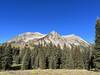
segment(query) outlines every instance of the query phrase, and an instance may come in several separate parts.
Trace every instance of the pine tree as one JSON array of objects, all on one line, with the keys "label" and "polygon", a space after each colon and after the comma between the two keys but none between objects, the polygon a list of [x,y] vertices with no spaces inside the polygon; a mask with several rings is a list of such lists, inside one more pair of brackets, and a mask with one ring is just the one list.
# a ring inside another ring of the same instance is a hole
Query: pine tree
[{"label": "pine tree", "polygon": [[96,38],[95,43],[95,51],[96,61],[96,65],[99,69],[100,67],[100,19],[97,19],[96,24],[96,36],[95,40]]},{"label": "pine tree", "polygon": [[39,68],[44,69],[45,69],[45,57],[43,53],[42,55],[42,51],[39,56]]},{"label": "pine tree", "polygon": [[56,50],[55,52],[54,46],[51,41],[50,44],[48,46],[49,52],[50,50],[49,55],[50,53],[49,58],[49,68],[51,69],[55,69],[56,67],[56,60],[55,56],[56,58],[55,54]]},{"label": "pine tree", "polygon": [[18,47],[13,47],[13,62],[16,64],[20,64],[20,59],[19,58],[20,52],[20,48]]},{"label": "pine tree", "polygon": [[7,70],[8,68],[8,70],[11,69],[11,65],[13,64],[13,49],[11,48],[11,44],[7,43],[5,44],[4,45],[4,49],[3,53],[4,51],[2,61],[2,66],[3,70]]},{"label": "pine tree", "polygon": [[35,46],[34,47],[31,52],[31,62],[32,68],[36,68],[36,66],[37,62],[36,64],[38,53],[38,46],[33,45]]},{"label": "pine tree", "polygon": [[62,60],[61,62],[62,53],[61,55],[62,51],[61,47],[58,43],[58,46],[54,48],[56,48],[56,60],[57,58],[56,63],[57,64],[56,67],[57,69],[61,69]]},{"label": "pine tree", "polygon": [[25,53],[22,60],[22,67],[20,67],[24,70],[25,69],[31,69],[32,68],[31,61],[31,52],[30,48],[26,47],[25,48]]},{"label": "pine tree", "polygon": [[84,65],[84,69],[88,69],[88,63],[92,55],[93,53],[94,55],[94,51],[93,48],[94,50],[93,46],[87,47],[87,48],[83,46],[79,46],[81,47],[80,50],[82,53],[81,53],[83,60]]},{"label": "pine tree", "polygon": [[2,59],[3,51],[2,53],[3,48],[1,44],[0,46],[0,71],[2,68]]},{"label": "pine tree", "polygon": [[83,62],[83,60],[82,55],[80,51],[80,47],[78,46],[74,46],[72,50],[73,53],[72,53],[74,64],[74,68],[79,68],[79,69],[84,67]]},{"label": "pine tree", "polygon": [[44,48],[43,50],[44,46],[40,44],[39,47],[39,51],[38,55],[39,59],[39,68],[44,69],[45,69],[45,57]]},{"label": "pine tree", "polygon": [[71,51],[70,49],[66,47],[66,44],[64,44],[64,47],[62,53],[62,58],[61,56],[62,60],[62,64],[61,65],[64,70],[65,68],[68,69],[72,69],[73,67],[73,61]]}]

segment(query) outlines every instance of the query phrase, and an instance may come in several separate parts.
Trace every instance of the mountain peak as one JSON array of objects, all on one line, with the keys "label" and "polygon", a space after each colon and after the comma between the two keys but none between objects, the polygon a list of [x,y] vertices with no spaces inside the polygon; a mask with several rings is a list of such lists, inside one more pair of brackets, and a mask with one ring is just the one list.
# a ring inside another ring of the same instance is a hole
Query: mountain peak
[{"label": "mountain peak", "polygon": [[44,35],[39,32],[35,32],[32,34],[42,35]]},{"label": "mountain peak", "polygon": [[44,41],[47,43],[53,42],[52,43],[57,46],[59,44],[63,49],[64,44],[65,44],[69,47],[71,47],[71,45],[69,44],[82,45],[86,47],[90,46],[89,45],[89,43],[88,42],[84,40],[80,37],[74,34],[69,35],[65,35],[63,36],[56,32],[56,31],[52,31],[48,34],[42,34],[38,32],[29,32],[23,33],[14,38],[9,41],[10,42],[14,42],[19,44],[22,43],[26,43],[31,41],[35,44],[38,45],[40,43],[44,44]]},{"label": "mountain peak", "polygon": [[47,35],[51,36],[50,35],[53,37],[59,37],[61,35],[59,33],[53,30],[54,31],[52,31]]},{"label": "mountain peak", "polygon": [[12,42],[13,41],[18,42],[22,41],[27,42],[30,40],[38,39],[44,37],[45,35],[46,34],[42,34],[38,32],[27,32],[20,34],[17,36],[16,36],[7,42]]},{"label": "mountain peak", "polygon": [[38,32],[24,32],[26,33],[19,34],[19,36],[23,36],[34,35],[44,35]]},{"label": "mountain peak", "polygon": [[53,32],[52,30],[49,34],[55,35],[59,35],[59,33],[53,30]]},{"label": "mountain peak", "polygon": [[54,30],[49,33],[58,33]]},{"label": "mountain peak", "polygon": [[63,36],[67,41],[72,42],[83,42],[87,44],[88,45],[90,44],[88,42],[84,40],[80,37],[74,34],[70,34],[72,35],[67,35]]},{"label": "mountain peak", "polygon": [[18,35],[18,36],[29,35],[33,34],[33,32],[25,32],[23,33]]}]

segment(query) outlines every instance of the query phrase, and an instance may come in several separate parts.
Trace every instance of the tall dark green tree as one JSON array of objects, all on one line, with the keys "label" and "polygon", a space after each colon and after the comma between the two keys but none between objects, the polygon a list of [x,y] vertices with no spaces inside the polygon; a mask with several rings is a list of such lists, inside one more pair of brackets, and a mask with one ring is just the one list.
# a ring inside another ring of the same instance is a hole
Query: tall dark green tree
[{"label": "tall dark green tree", "polygon": [[38,62],[37,64],[38,58],[38,46],[33,45],[35,46],[32,48],[31,55],[31,64],[33,69],[37,68],[37,66]]},{"label": "tall dark green tree", "polygon": [[100,19],[97,19],[96,24],[96,31],[95,44],[95,51],[96,61],[96,65],[99,69],[100,67]]},{"label": "tall dark green tree", "polygon": [[74,62],[73,64],[72,53],[70,52],[73,52],[69,49],[71,48],[66,47],[66,44],[64,44],[64,47],[62,51],[62,58],[61,56],[62,60],[62,68],[65,69],[65,68],[68,69],[73,69],[73,66]]},{"label": "tall dark green tree", "polygon": [[4,46],[3,49],[4,47],[3,52],[2,65],[3,70],[7,70],[11,69],[11,65],[13,64],[13,49],[11,48],[11,44],[7,43],[2,46]]},{"label": "tall dark green tree", "polygon": [[80,48],[79,46],[74,46],[72,50],[72,55],[74,64],[74,68],[78,68],[79,69],[84,67],[82,55],[82,51],[81,53]]},{"label": "tall dark green tree", "polygon": [[18,47],[13,47],[13,62],[16,64],[20,64],[20,59],[19,58],[20,52],[20,48]]},{"label": "tall dark green tree", "polygon": [[2,59],[3,51],[2,53],[3,49],[2,45],[0,45],[0,71],[2,68]]},{"label": "tall dark green tree", "polygon": [[43,50],[44,46],[40,45],[39,46],[39,51],[38,55],[39,59],[39,68],[44,69],[45,69],[45,57],[44,48]]},{"label": "tall dark green tree", "polygon": [[21,69],[24,69],[22,70],[27,69],[32,69],[31,60],[31,51],[29,47],[25,47],[25,53],[22,60],[22,65]]}]

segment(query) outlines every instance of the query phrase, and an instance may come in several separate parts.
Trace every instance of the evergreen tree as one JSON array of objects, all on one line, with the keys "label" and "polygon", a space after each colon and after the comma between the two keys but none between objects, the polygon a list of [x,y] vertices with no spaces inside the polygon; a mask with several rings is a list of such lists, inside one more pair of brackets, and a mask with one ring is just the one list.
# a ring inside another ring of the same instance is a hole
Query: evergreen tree
[{"label": "evergreen tree", "polygon": [[22,60],[22,69],[31,69],[32,68],[31,61],[31,52],[30,48],[26,47],[25,48],[25,52],[24,56]]},{"label": "evergreen tree", "polygon": [[69,69],[73,68],[73,61],[71,51],[70,49],[66,47],[66,44],[64,44],[64,47],[62,53],[62,67],[63,69],[67,68],[65,69]]},{"label": "evergreen tree", "polygon": [[34,47],[31,52],[31,62],[32,68],[36,68],[36,66],[37,62],[36,64],[38,53],[38,46],[33,45],[35,46]]},{"label": "evergreen tree", "polygon": [[83,68],[84,67],[83,62],[82,55],[80,51],[80,47],[78,46],[74,46],[72,50],[73,53],[72,53],[74,64],[74,68]]},{"label": "evergreen tree", "polygon": [[41,46],[39,53],[38,57],[39,55],[39,68],[43,69],[47,68],[45,66],[46,61],[45,63],[45,55],[42,47]]},{"label": "evergreen tree", "polygon": [[56,63],[57,64],[56,67],[57,69],[61,69],[62,60],[61,62],[62,53],[61,55],[62,50],[60,45],[58,43],[58,46],[54,48],[56,48],[56,60],[57,58]]},{"label": "evergreen tree", "polygon": [[96,65],[99,69],[100,67],[100,19],[97,19],[96,24],[96,36],[95,40],[96,38],[95,43],[95,51],[96,61]]},{"label": "evergreen tree", "polygon": [[2,66],[3,70],[11,69],[11,65],[13,64],[13,49],[11,48],[11,44],[8,43],[4,44],[4,49],[3,53],[4,51],[2,61]]},{"label": "evergreen tree", "polygon": [[20,54],[20,48],[18,47],[13,47],[13,62],[16,64],[20,64],[19,56]]},{"label": "evergreen tree", "polygon": [[3,51],[2,53],[3,48],[1,44],[0,46],[0,71],[2,68],[2,59]]},{"label": "evergreen tree", "polygon": [[83,46],[79,46],[82,47],[80,49],[82,58],[83,64],[84,65],[83,68],[86,69],[87,69],[88,65],[88,63],[90,55],[90,49]]}]

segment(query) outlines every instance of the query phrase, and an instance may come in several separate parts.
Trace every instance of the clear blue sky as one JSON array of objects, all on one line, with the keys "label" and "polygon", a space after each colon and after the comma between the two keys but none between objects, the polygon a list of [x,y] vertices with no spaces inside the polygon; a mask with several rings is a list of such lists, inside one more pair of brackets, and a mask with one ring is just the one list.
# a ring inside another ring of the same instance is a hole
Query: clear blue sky
[{"label": "clear blue sky", "polygon": [[0,42],[2,42],[11,38],[19,34],[19,33],[28,32],[36,32],[47,33],[53,30],[54,30],[64,35],[65,34],[75,34],[83,38],[89,42],[93,42],[95,37],[95,25],[96,17],[99,16],[100,16],[100,0],[0,0]]}]

